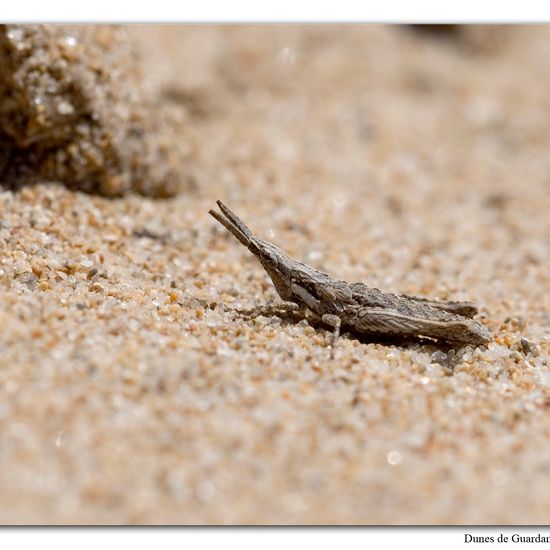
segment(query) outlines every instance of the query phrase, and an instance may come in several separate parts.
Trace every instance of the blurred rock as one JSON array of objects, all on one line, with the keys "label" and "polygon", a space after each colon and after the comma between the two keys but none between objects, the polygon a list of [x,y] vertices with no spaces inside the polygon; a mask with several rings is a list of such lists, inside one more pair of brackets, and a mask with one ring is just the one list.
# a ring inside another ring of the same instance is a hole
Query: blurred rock
[{"label": "blurred rock", "polygon": [[1,25],[0,31],[0,176],[4,185],[17,185],[48,180],[62,182],[71,188],[113,196],[132,191],[154,196],[168,196],[176,193],[187,185],[181,170],[185,163],[186,143],[178,146],[172,132],[177,121],[171,120],[150,101],[146,100],[140,86],[141,77],[135,48],[124,28],[113,26],[89,25]]},{"label": "blurred rock", "polygon": [[433,38],[452,40],[458,45],[466,50],[470,53],[478,53],[482,54],[495,53],[510,36],[510,31],[515,27],[506,25],[464,24],[414,24],[408,26],[409,29]]}]

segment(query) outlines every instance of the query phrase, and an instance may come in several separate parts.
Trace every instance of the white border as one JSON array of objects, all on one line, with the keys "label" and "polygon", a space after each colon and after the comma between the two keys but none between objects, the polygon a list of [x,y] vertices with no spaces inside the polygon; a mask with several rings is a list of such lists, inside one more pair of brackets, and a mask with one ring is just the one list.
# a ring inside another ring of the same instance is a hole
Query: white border
[{"label": "white border", "polygon": [[[332,550],[340,548],[347,550],[362,550],[384,548],[395,548],[431,550],[451,550],[471,547],[480,548],[504,548],[547,547],[545,543],[516,543],[511,541],[514,533],[524,536],[550,536],[550,527],[501,527],[387,528],[168,528],[125,528],[7,529],[0,533],[0,540],[4,548],[33,548],[67,550],[101,550],[130,548],[134,550],[157,548],[164,550],[202,549],[231,550],[286,550],[299,549]],[[465,543],[465,533],[478,537],[493,537],[493,542],[479,543]],[[508,537],[508,543],[499,542],[498,537],[502,534]]]},{"label": "white border", "polygon": [[77,1],[71,0],[25,0],[15,1],[3,0],[0,12],[0,21],[5,22],[216,22],[398,22],[406,23],[417,22],[550,22],[550,3],[543,0],[524,0],[512,2],[489,0],[465,0],[450,2],[431,0],[385,0],[381,2],[350,0],[327,1],[281,0],[266,2],[247,0],[202,0],[198,2],[185,2],[174,0],[156,0],[152,2],[127,2],[112,0]]},{"label": "white border", "polygon": [[[550,3],[537,0],[524,0],[517,2],[466,0],[451,2],[420,0],[385,0],[381,2],[359,2],[355,0],[339,0],[335,2],[299,2],[295,0],[281,0],[267,3],[247,0],[184,2],[173,0],[156,0],[149,4],[96,0],[90,2],[43,0],[11,2],[4,0],[0,12],[0,22],[307,22],[398,22],[402,23],[425,22],[489,22],[502,23],[550,21]],[[43,548],[91,550],[129,547],[137,550],[161,543],[163,550],[199,547],[247,550],[274,550],[310,547],[318,550],[340,548],[347,550],[388,547],[434,549],[444,546],[446,550],[465,547],[464,536],[468,532],[482,537],[518,533],[523,535],[550,534],[549,528],[485,528],[462,527],[458,528],[365,528],[339,529],[335,528],[307,529],[194,529],[4,529],[0,534],[4,548]],[[521,544],[510,544],[516,548],[525,546]],[[496,543],[490,546],[510,546]]]}]

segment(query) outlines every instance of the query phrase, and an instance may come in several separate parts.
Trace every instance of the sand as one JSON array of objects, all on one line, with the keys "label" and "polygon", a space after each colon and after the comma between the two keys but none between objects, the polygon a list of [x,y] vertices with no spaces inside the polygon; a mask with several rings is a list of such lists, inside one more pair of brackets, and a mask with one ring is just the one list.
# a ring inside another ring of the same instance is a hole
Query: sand
[{"label": "sand", "polygon": [[[50,181],[13,189],[7,180],[0,194],[0,523],[10,524],[545,524],[550,506],[550,285],[548,274],[550,239],[549,73],[545,72],[549,26],[459,30],[435,35],[395,26],[130,27],[140,48],[145,87],[184,124],[180,132],[194,143],[186,171],[195,188],[165,200],[130,193],[114,200]],[[257,260],[207,214],[218,198],[234,208],[256,233],[278,244],[295,257],[342,279],[364,282],[384,290],[444,299],[470,299],[481,305],[478,319],[495,333],[490,345],[454,347],[424,340],[389,344],[344,333],[331,360],[329,329],[290,317],[244,317],[232,310],[265,304],[277,295]]]}]

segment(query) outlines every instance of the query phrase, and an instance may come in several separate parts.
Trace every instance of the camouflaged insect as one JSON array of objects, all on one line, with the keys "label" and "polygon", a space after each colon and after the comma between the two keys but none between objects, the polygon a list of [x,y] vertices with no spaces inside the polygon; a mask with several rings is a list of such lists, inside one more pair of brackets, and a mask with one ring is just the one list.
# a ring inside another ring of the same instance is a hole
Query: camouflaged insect
[{"label": "camouflaged insect", "polygon": [[333,350],[342,326],[358,333],[386,335],[423,336],[454,342],[473,344],[485,344],[493,338],[487,327],[471,319],[478,311],[476,305],[470,302],[437,301],[421,298],[384,292],[361,283],[349,283],[332,277],[290,257],[277,246],[253,235],[246,225],[221,201],[216,201],[224,217],[213,209],[208,212],[255,255],[271,278],[283,303],[257,311],[264,314],[282,309],[291,310],[310,310],[314,315],[333,328]]}]

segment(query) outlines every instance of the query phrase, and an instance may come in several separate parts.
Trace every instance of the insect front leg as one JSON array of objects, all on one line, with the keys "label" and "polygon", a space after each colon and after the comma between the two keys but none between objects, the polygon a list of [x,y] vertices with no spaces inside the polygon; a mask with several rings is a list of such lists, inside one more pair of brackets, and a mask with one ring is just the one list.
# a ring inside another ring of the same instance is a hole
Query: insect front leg
[{"label": "insect front leg", "polygon": [[253,317],[258,316],[270,316],[278,314],[282,312],[296,312],[303,309],[301,306],[293,302],[287,301],[277,301],[279,302],[270,303],[263,306],[258,307],[246,310],[238,310],[239,313],[245,315]]}]

